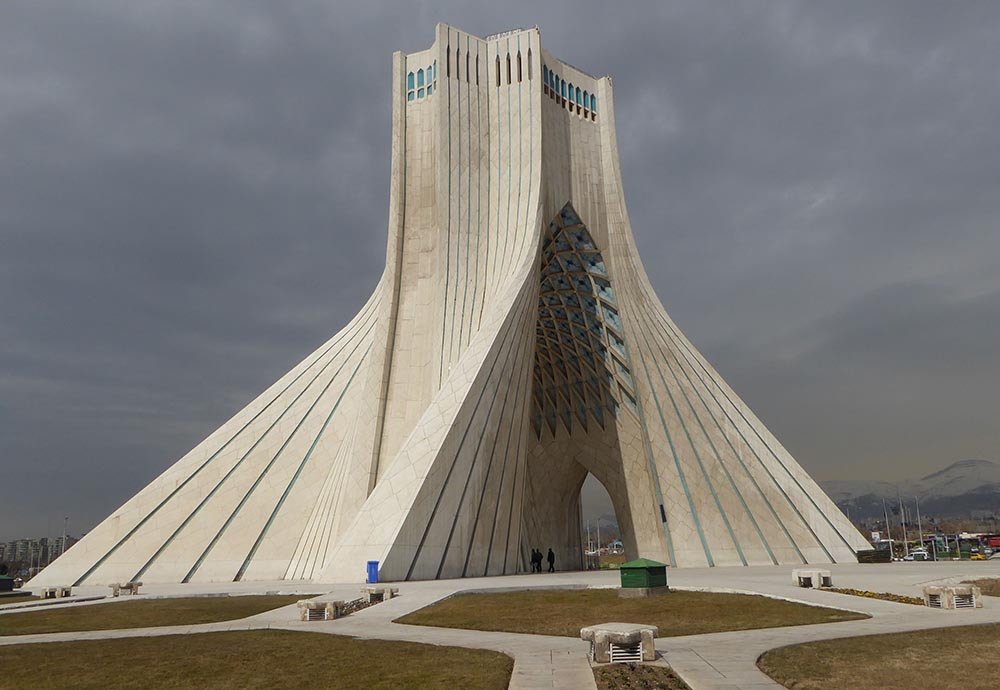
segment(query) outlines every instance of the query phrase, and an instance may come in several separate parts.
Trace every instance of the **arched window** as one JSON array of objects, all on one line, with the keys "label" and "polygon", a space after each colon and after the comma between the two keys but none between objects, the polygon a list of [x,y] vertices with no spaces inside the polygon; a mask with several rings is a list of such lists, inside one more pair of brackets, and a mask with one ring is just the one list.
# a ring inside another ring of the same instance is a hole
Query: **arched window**
[{"label": "arched window", "polygon": [[592,112],[596,114],[597,106],[597,102],[596,95],[591,94],[591,102],[590,107]]},{"label": "arched window", "polygon": [[522,59],[520,51],[518,51],[517,56],[517,78],[518,82],[522,82],[523,78],[522,77]]},{"label": "arched window", "polygon": [[496,60],[496,85],[498,89],[501,84],[501,76],[500,69],[501,71],[499,55],[497,55]]},{"label": "arched window", "polygon": [[468,52],[466,55],[466,79],[467,83],[469,83],[470,63],[470,55]]},{"label": "arched window", "polygon": [[506,83],[510,86],[512,79],[512,66],[510,54],[508,53],[506,57]]},{"label": "arched window", "polygon": [[415,77],[414,73],[412,71],[408,73],[407,80],[407,89],[412,90],[415,85],[414,81]]},{"label": "arched window", "polygon": [[581,89],[577,86],[575,93],[575,100],[577,105],[581,105],[582,104],[581,97]]},{"label": "arched window", "polygon": [[533,72],[532,67],[532,52],[529,46],[527,57],[528,79],[532,81],[532,76]]},{"label": "arched window", "polygon": [[567,101],[569,105],[571,110],[572,110],[574,94],[574,86],[571,81],[568,85],[568,92]]},{"label": "arched window", "polygon": [[548,85],[549,74],[548,70],[547,65],[543,64],[543,82],[544,82],[547,87]]},{"label": "arched window", "polygon": [[566,88],[566,84],[565,80],[560,79],[560,94],[562,98],[565,98],[567,89]]},{"label": "arched window", "polygon": [[433,78],[436,82],[437,76],[437,66],[436,59],[433,63]]},{"label": "arched window", "polygon": [[588,92],[585,89],[583,92],[583,105],[585,109],[589,108],[589,96]]},{"label": "arched window", "polygon": [[425,74],[423,69],[419,69],[417,73],[417,88],[425,86]]}]

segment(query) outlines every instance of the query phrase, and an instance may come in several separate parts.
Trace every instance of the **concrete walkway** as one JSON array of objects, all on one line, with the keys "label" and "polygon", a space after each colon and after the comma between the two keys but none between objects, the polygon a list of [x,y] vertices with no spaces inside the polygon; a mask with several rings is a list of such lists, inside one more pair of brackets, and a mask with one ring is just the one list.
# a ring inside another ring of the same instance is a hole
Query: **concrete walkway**
[{"label": "concrete walkway", "polygon": [[[619,574],[607,571],[398,583],[400,597],[335,621],[299,623],[294,604],[238,621],[202,625],[1,637],[0,645],[261,629],[281,629],[502,651],[515,659],[511,690],[561,689],[566,690],[592,690],[596,687],[587,657],[588,644],[572,638],[410,626],[391,623],[394,619],[461,591],[516,589],[543,587],[616,587]],[[657,639],[656,647],[663,657],[694,690],[736,689],[777,690],[782,687],[756,669],[756,659],[768,649],[809,641],[961,625],[1000,622],[1000,599],[988,598],[982,610],[951,612],[793,587],[790,566],[772,567],[689,569],[668,572],[672,587],[755,593],[871,614],[870,620]],[[870,565],[832,565],[835,586],[918,596],[923,583],[1000,576],[1000,562],[964,563],[943,562]],[[360,584],[331,586],[282,583],[240,583],[240,588],[221,582],[215,585],[150,585],[141,597],[208,595],[230,592],[241,594],[328,591],[324,598],[356,599]],[[80,596],[94,593],[80,588]]]}]

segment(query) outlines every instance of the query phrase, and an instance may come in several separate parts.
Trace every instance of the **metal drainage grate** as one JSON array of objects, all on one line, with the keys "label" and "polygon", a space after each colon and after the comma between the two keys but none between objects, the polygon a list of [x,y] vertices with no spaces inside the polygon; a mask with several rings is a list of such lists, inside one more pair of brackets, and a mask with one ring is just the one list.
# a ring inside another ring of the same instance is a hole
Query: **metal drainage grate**
[{"label": "metal drainage grate", "polygon": [[932,608],[942,608],[942,599],[940,594],[928,594],[928,606]]},{"label": "metal drainage grate", "polygon": [[642,660],[641,643],[636,643],[629,645],[619,645],[614,643],[610,643],[610,659],[611,663],[640,663]]},{"label": "metal drainage grate", "polygon": [[326,620],[326,608],[312,608],[307,610],[307,621],[322,621]]},{"label": "metal drainage grate", "polygon": [[974,596],[971,594],[955,594],[955,609],[975,608]]}]

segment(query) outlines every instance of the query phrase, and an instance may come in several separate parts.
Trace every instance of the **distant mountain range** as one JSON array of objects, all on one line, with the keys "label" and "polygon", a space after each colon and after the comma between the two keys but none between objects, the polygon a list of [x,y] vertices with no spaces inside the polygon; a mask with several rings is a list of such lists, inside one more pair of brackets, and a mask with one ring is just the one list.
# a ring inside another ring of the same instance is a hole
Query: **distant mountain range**
[{"label": "distant mountain range", "polygon": [[902,481],[898,483],[861,480],[835,480],[819,483],[839,508],[854,519],[874,518],[883,516],[883,498],[889,507],[896,506],[898,512],[898,497],[902,497],[908,511],[914,511],[914,497],[919,498],[920,511],[923,516],[966,518],[983,511],[1000,514],[1000,463],[986,460],[969,459],[956,462],[945,468],[919,479]]}]

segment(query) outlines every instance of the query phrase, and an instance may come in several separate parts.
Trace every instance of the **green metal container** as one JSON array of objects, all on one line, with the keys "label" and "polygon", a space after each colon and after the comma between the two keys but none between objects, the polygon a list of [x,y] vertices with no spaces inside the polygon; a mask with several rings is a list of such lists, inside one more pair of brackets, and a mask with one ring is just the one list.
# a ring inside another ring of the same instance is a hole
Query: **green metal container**
[{"label": "green metal container", "polygon": [[642,588],[663,587],[667,586],[666,564],[648,559],[642,558],[622,564],[619,568],[622,588]]}]

